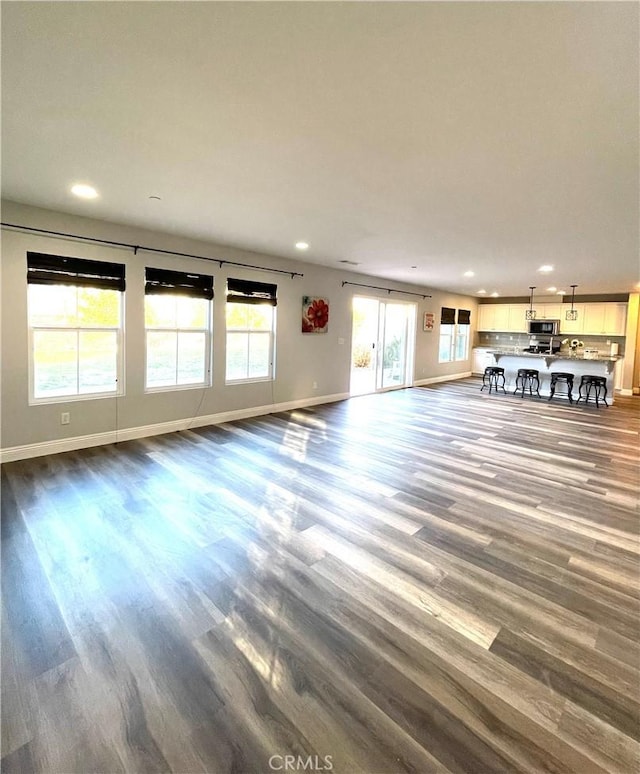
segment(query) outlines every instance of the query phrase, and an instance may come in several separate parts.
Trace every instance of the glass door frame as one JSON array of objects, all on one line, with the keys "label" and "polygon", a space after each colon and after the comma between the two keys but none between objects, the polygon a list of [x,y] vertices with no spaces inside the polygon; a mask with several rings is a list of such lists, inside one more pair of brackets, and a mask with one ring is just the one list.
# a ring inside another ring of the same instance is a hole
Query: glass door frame
[{"label": "glass door frame", "polygon": [[[377,329],[375,341],[372,347],[372,352],[375,359],[373,389],[367,392],[354,389],[354,368],[353,364],[355,343],[353,333],[355,320],[352,311],[352,344],[350,360],[350,393],[354,395],[368,394],[406,388],[413,385],[413,375],[415,356],[417,306],[416,302],[408,302],[374,296],[354,295],[352,299],[352,305],[358,299],[377,303]],[[402,332],[400,358],[392,362],[390,369],[392,378],[397,363],[400,370],[400,383],[386,384],[385,361],[387,348],[391,346],[388,342],[389,335],[388,316],[389,307],[396,307],[405,309],[404,328]]]}]

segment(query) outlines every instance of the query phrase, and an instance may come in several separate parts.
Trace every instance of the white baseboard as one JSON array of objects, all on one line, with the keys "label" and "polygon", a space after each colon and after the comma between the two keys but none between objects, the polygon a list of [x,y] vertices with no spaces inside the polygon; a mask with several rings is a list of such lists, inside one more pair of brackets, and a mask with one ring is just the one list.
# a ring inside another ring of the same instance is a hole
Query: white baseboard
[{"label": "white baseboard", "polygon": [[619,390],[619,394],[623,396],[631,396],[635,393],[633,389],[624,388]]},{"label": "white baseboard", "polygon": [[0,462],[4,463],[87,448],[162,434],[260,416],[348,399],[350,393],[340,393],[241,409],[192,418],[175,420],[143,426],[121,429],[99,433],[5,448],[0,450]]},{"label": "white baseboard", "polygon": [[417,380],[413,381],[413,386],[423,386],[435,383],[443,382],[465,378],[472,376],[472,372],[470,371],[463,372]]}]

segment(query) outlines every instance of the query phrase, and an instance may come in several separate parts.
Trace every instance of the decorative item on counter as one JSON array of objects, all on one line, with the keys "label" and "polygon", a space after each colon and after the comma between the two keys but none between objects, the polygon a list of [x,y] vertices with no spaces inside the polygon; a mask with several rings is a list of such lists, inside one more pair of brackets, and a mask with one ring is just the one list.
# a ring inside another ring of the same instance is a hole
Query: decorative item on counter
[{"label": "decorative item on counter", "polygon": [[567,310],[565,314],[565,319],[568,321],[576,321],[578,318],[578,310],[574,309],[575,288],[578,286],[574,284],[575,285],[571,285],[572,289],[571,310]]},{"label": "decorative item on counter", "polygon": [[568,340],[570,339],[565,339],[560,343],[564,346],[568,344],[571,351],[571,356],[574,357],[577,355],[577,350],[584,347],[584,343],[576,339]]},{"label": "decorative item on counter", "polygon": [[525,320],[536,320],[536,312],[533,308],[533,292],[536,286],[530,286],[530,309],[525,311]]}]

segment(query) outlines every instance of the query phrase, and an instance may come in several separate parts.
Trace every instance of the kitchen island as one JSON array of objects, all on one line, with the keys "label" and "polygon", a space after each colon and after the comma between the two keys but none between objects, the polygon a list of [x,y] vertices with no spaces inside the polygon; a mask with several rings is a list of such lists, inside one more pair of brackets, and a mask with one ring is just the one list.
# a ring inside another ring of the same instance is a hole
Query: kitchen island
[{"label": "kitchen island", "polygon": [[[540,385],[540,394],[546,396],[550,395],[550,372],[555,371],[562,371],[574,374],[574,383],[573,398],[577,400],[579,387],[582,375],[591,374],[605,377],[607,381],[607,402],[611,404],[614,400],[614,370],[616,362],[622,358],[618,356],[604,355],[586,358],[580,354],[573,356],[567,353],[546,354],[517,351],[513,349],[488,349],[486,353],[492,355],[496,365],[505,369],[506,389],[514,392],[516,376],[518,368],[531,368],[539,371]],[[556,392],[555,397],[563,397],[564,390],[561,386]]]}]

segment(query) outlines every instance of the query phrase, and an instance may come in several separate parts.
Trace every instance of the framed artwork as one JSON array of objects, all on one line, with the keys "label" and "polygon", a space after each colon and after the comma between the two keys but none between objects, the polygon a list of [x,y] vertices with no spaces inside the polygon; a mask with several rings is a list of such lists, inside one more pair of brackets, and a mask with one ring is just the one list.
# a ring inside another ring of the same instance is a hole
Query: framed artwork
[{"label": "framed artwork", "polygon": [[321,297],[302,296],[302,333],[325,333],[328,331],[329,309],[329,304],[328,299]]},{"label": "framed artwork", "polygon": [[434,313],[430,312],[425,312],[423,319],[423,331],[430,332],[434,330],[435,318]]}]

